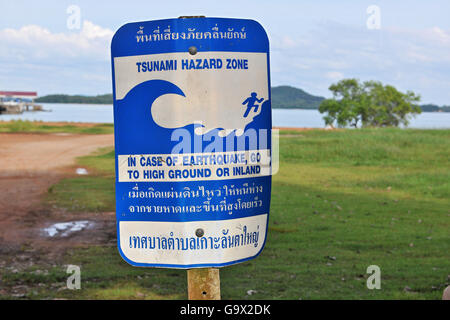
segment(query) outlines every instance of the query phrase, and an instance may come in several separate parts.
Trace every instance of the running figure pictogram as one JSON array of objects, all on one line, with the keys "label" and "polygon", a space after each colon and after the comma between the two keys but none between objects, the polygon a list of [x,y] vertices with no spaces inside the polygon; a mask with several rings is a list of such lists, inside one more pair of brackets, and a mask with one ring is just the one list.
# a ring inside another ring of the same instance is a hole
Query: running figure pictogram
[{"label": "running figure pictogram", "polygon": [[244,118],[247,117],[251,109],[254,108],[254,109],[255,114],[258,110],[259,105],[254,103],[256,102],[260,103],[265,99],[263,98],[258,99],[257,97],[257,93],[253,92],[252,92],[250,97],[249,97],[241,104],[246,105],[247,103],[247,108],[244,114]]}]

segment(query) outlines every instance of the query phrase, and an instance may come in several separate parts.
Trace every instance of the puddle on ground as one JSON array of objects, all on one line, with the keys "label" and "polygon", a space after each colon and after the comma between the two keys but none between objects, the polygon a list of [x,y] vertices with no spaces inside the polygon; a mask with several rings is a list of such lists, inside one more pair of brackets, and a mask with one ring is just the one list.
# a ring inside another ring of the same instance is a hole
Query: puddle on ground
[{"label": "puddle on ground", "polygon": [[55,223],[46,228],[42,229],[46,236],[51,237],[66,237],[70,235],[75,232],[76,232],[92,227],[94,224],[94,222],[86,220],[81,220],[79,221],[74,221]]},{"label": "puddle on ground", "polygon": [[84,168],[77,168],[76,170],[76,174],[81,175],[87,175],[88,173],[88,171]]}]

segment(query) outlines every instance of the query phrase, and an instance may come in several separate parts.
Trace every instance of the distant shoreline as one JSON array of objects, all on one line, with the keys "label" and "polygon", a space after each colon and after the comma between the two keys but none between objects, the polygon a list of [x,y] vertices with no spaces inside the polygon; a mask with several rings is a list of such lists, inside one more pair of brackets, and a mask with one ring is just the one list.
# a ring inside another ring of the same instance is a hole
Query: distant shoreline
[{"label": "distant shoreline", "polygon": [[[86,105],[96,105],[111,106],[113,105],[112,101],[111,103],[103,103],[83,102],[53,102],[37,101],[35,102],[50,104],[70,104],[75,105],[73,104]],[[272,106],[272,109],[293,110],[313,110],[318,111],[318,108],[300,107],[280,107]],[[433,110],[428,110],[424,109],[421,105],[422,111],[422,113],[449,113],[450,111],[450,107],[446,107],[449,109]]]},{"label": "distant shoreline", "polygon": [[[325,97],[312,95],[301,89],[289,86],[277,86],[271,88],[271,100],[273,109],[302,110],[317,110]],[[113,94],[106,94],[93,96],[58,94],[51,94],[34,99],[36,103],[47,103],[70,104],[97,105],[113,105]],[[450,106],[440,106],[429,103],[420,105],[422,112],[450,112]]]}]

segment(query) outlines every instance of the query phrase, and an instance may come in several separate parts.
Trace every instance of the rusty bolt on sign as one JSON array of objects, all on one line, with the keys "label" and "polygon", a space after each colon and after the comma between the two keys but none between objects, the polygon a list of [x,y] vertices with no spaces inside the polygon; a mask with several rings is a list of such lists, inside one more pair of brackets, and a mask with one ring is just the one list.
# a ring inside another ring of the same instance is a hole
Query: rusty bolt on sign
[{"label": "rusty bolt on sign", "polygon": [[194,46],[190,46],[188,50],[191,55],[195,55],[198,51],[196,47]]},{"label": "rusty bolt on sign", "polygon": [[202,237],[204,234],[204,230],[201,228],[197,228],[199,229],[196,229],[195,233],[197,237]]}]

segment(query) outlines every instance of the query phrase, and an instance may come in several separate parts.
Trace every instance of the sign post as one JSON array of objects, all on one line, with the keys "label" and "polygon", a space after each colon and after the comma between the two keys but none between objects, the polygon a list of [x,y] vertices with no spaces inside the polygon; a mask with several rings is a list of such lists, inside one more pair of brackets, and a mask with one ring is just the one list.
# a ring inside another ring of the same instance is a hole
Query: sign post
[{"label": "sign post", "polygon": [[246,261],[255,257],[262,251],[266,239],[270,204],[272,159],[269,48],[268,38],[262,26],[253,20],[197,17],[189,19],[171,19],[131,23],[122,26],[115,34],[111,43],[114,114],[116,172],[116,208],[118,248],[123,259],[134,266],[188,269],[189,299],[220,299],[219,268]]},{"label": "sign post", "polygon": [[215,268],[199,268],[195,269],[190,269],[187,271],[188,291],[188,300],[220,300],[220,282],[219,269]]}]

